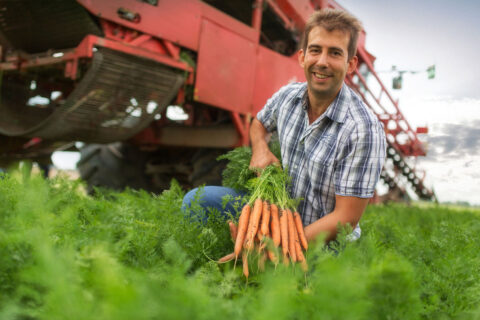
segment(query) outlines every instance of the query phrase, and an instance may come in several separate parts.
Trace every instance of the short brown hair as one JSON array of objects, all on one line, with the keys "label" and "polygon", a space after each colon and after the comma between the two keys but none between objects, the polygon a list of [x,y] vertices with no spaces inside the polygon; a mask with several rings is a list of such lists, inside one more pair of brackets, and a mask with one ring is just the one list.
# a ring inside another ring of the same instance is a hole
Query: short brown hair
[{"label": "short brown hair", "polygon": [[319,26],[324,28],[329,32],[336,30],[338,30],[349,33],[348,60],[356,54],[356,50],[359,34],[363,28],[361,22],[355,17],[349,13],[343,10],[326,8],[315,12],[311,15],[306,24],[302,41],[302,48],[305,52],[308,42],[308,37],[311,30],[315,27]]}]

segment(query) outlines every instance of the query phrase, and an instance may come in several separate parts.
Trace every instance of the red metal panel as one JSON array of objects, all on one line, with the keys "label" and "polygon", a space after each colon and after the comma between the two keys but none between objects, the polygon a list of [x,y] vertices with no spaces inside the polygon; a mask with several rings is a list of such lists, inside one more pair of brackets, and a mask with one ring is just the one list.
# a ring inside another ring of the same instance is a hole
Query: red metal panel
[{"label": "red metal panel", "polygon": [[[93,14],[100,17],[156,37],[165,39],[193,50],[198,50],[198,35],[200,30],[201,12],[202,3],[197,0],[159,0],[157,6],[153,6],[149,4],[135,0],[76,0]],[[133,22],[120,18],[117,11],[121,8],[138,14],[140,18],[138,22]]]},{"label": "red metal panel", "polygon": [[258,43],[259,33],[249,25],[245,24],[207,4],[202,1],[200,5],[201,9],[202,18],[215,22],[217,25],[229,30],[245,38]]},{"label": "red metal panel", "polygon": [[[104,19],[108,20],[159,38],[165,39],[181,46],[197,51],[199,44],[199,33],[203,16],[236,33],[254,41],[258,38],[258,33],[250,27],[201,1],[197,0],[159,0],[157,6],[153,6],[149,4],[135,0],[76,0],[93,14]],[[138,21],[130,21],[121,18],[117,12],[120,8],[139,15]]]},{"label": "red metal panel", "polygon": [[256,44],[208,20],[202,21],[202,27],[197,67],[195,94],[195,100],[229,110],[245,114],[251,110],[251,101],[253,93]]},{"label": "red metal panel", "polygon": [[253,100],[253,110],[252,114],[256,114],[265,104],[268,99],[281,87],[291,82],[306,82],[303,69],[300,66],[296,54],[290,58],[263,47],[259,47],[256,65],[256,73]]},{"label": "red metal panel", "polygon": [[416,133],[419,134],[428,134],[428,127],[417,127],[416,129]]}]

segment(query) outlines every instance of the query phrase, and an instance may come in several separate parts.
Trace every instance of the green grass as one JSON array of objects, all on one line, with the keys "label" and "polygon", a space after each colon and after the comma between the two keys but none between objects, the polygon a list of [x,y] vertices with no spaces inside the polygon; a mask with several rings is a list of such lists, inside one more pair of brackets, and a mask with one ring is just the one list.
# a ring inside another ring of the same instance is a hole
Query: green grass
[{"label": "green grass", "polygon": [[480,319],[480,220],[478,211],[404,205],[370,206],[361,221],[363,234],[359,242],[349,243],[341,239],[336,246],[338,253],[318,243],[311,246],[307,254],[309,272],[305,275],[300,268],[267,265],[266,272],[257,273],[255,263],[250,264],[252,275],[247,284],[239,268],[233,269],[233,263],[219,265],[212,261],[234,250],[227,227],[214,213],[205,226],[180,213],[183,191],[174,182],[169,190],[157,196],[143,192],[127,191],[122,193],[102,192],[91,198],[83,193],[81,183],[59,178],[47,181],[37,176],[27,177],[18,172],[0,176],[0,319],[298,319]]}]

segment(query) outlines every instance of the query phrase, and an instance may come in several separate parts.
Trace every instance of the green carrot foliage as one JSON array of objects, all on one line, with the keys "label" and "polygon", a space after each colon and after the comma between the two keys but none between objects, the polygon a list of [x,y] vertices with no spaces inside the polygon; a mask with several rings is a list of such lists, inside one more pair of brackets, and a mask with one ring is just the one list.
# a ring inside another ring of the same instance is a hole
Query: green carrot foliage
[{"label": "green carrot foliage", "polygon": [[447,207],[392,204],[369,206],[360,223],[363,231],[361,239],[353,243],[347,240],[347,232],[343,232],[332,251],[320,241],[311,244],[307,253],[309,270],[305,275],[299,267],[266,264],[264,272],[256,272],[254,256],[248,285],[244,280],[239,267],[233,269],[233,263],[217,264],[215,260],[232,251],[233,246],[226,223],[213,211],[205,224],[180,211],[184,191],[174,181],[170,189],[159,195],[129,190],[121,193],[103,191],[87,196],[81,182],[58,178],[47,180],[34,174],[29,177],[16,172],[0,175],[0,319],[288,319],[479,319],[480,312],[480,210],[452,209]]},{"label": "green carrot foliage", "polygon": [[[239,147],[218,158],[218,160],[228,160],[227,166],[223,173],[223,185],[248,194],[248,203],[251,204],[258,198],[274,203],[283,208],[295,208],[298,203],[299,199],[291,199],[288,193],[288,189],[290,185],[290,178],[287,173],[287,170],[282,169],[280,165],[270,165],[263,169],[253,169],[249,168],[250,160],[252,156],[252,150],[248,147]],[[280,160],[280,147],[278,142],[269,144],[271,150]]]}]

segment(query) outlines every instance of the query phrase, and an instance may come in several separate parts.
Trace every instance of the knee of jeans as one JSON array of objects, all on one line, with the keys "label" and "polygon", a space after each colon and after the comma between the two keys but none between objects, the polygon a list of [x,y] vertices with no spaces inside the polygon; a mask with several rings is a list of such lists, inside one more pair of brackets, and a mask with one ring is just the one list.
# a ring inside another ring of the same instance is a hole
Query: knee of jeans
[{"label": "knee of jeans", "polygon": [[198,189],[199,188],[195,188],[186,193],[182,201],[182,208],[181,206],[182,211],[184,211],[191,206],[192,201],[193,202]]}]

